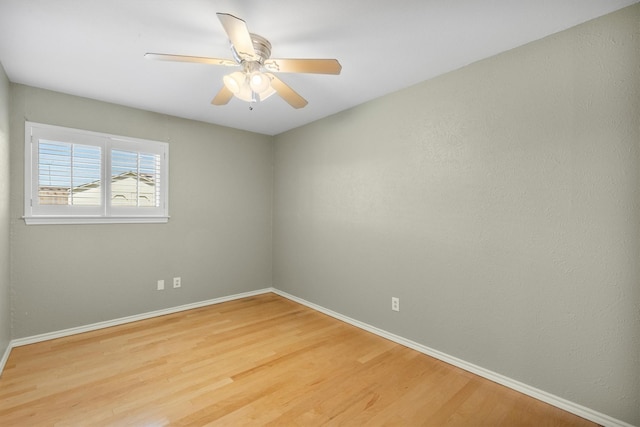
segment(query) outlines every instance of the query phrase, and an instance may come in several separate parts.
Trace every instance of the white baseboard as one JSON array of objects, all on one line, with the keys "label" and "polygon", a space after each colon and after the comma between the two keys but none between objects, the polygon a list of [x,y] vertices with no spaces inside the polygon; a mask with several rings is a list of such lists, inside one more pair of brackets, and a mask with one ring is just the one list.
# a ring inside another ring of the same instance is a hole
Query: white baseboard
[{"label": "white baseboard", "polygon": [[370,325],[351,318],[277,289],[272,289],[274,293],[357,327],[415,350],[450,364],[517,391],[606,427],[635,427],[630,424],[544,391],[497,373],[412,341]]},{"label": "white baseboard", "polygon": [[116,319],[91,324],[43,334],[11,340],[10,348],[31,344],[54,339],[115,326],[151,318],[202,307],[239,299],[266,293],[273,292],[273,288],[264,288],[264,289],[237,294],[183,305]]},{"label": "white baseboard", "polygon": [[9,343],[3,354],[1,359],[0,360],[0,376],[3,371],[10,354],[12,348],[11,342],[9,342]]}]

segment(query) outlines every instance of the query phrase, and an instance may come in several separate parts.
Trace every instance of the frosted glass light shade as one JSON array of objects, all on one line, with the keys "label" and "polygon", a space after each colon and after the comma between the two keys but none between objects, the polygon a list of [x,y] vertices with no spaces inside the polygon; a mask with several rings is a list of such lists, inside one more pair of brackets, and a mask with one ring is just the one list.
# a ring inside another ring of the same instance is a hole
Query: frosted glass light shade
[{"label": "frosted glass light shade", "polygon": [[259,97],[260,101],[263,101],[275,93],[276,93],[275,89],[272,88],[274,87],[269,86],[265,91],[259,94]]},{"label": "frosted glass light shade", "polygon": [[236,71],[223,77],[223,82],[226,87],[235,95],[241,92],[244,86],[246,86],[246,79],[244,74],[238,71]]},{"label": "frosted glass light shade", "polygon": [[246,82],[242,85],[242,86],[239,92],[234,94],[236,97],[244,101],[249,102],[256,102],[256,100],[254,96],[254,93]]},{"label": "frosted glass light shade", "polygon": [[257,93],[261,94],[266,91],[270,88],[270,80],[268,76],[258,71],[254,71],[256,72],[251,73],[249,80],[249,84],[252,90]]}]

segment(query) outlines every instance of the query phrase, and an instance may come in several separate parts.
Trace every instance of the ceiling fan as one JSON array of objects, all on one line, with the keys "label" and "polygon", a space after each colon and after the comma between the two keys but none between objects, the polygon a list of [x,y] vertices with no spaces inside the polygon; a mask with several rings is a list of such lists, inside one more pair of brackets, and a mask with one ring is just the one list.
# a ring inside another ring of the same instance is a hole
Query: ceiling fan
[{"label": "ceiling fan", "polygon": [[223,77],[223,87],[211,101],[212,105],[226,105],[233,96],[250,103],[262,101],[276,93],[294,108],[303,108],[309,102],[272,73],[276,72],[293,73],[340,74],[342,66],[336,59],[270,59],[271,45],[269,41],[263,37],[249,32],[245,21],[230,14],[224,13],[216,13],[230,41],[233,59],[227,59],[155,53],[146,53],[145,57],[149,59],[169,61],[200,63],[227,66],[240,66],[242,70],[233,72]]}]

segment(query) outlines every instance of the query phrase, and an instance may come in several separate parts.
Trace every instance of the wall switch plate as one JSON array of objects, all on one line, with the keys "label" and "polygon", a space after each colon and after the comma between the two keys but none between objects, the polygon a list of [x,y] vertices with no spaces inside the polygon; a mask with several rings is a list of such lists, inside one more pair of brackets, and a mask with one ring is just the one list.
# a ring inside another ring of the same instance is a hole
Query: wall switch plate
[{"label": "wall switch plate", "polygon": [[157,290],[164,290],[165,288],[164,280],[158,280],[157,283]]},{"label": "wall switch plate", "polygon": [[173,280],[173,288],[180,288],[181,286],[181,278],[179,277],[174,277]]},{"label": "wall switch plate", "polygon": [[391,307],[393,311],[395,311],[399,312],[399,298],[395,297],[392,297],[392,307]]}]

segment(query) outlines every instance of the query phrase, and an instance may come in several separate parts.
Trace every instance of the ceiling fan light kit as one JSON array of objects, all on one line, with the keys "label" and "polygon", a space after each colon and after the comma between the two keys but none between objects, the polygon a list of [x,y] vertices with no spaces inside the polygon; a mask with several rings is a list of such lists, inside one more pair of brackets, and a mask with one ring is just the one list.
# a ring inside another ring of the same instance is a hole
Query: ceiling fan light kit
[{"label": "ceiling fan light kit", "polygon": [[268,75],[259,71],[249,72],[244,72],[236,71],[223,77],[223,82],[226,87],[233,95],[242,100],[248,102],[256,102],[263,101],[276,92],[271,86],[271,81]]},{"label": "ceiling fan light kit", "polygon": [[342,67],[336,59],[270,59],[271,51],[271,43],[263,37],[249,32],[245,21],[232,15],[224,13],[216,13],[229,39],[234,60],[169,54],[147,53],[146,58],[166,61],[189,62],[228,66],[239,66],[243,69],[223,76],[223,87],[214,98],[211,103],[215,105],[225,105],[234,97],[250,103],[263,101],[272,95],[276,93],[294,108],[303,108],[308,102],[296,92],[272,73],[276,72],[330,74],[339,75]]}]

